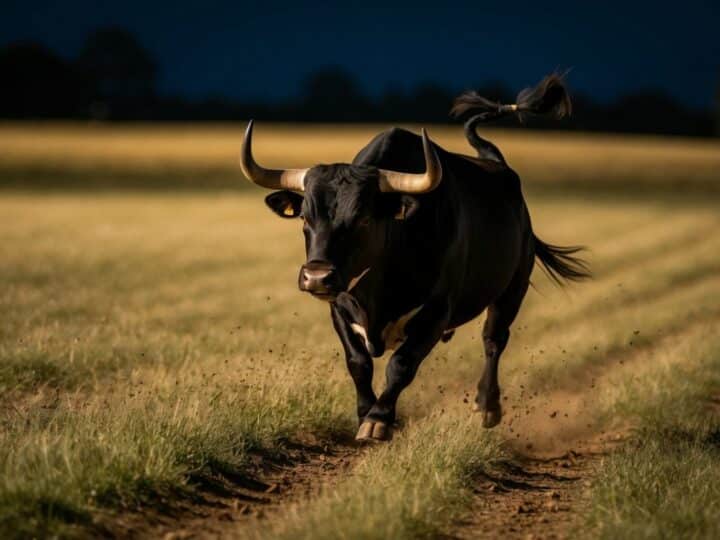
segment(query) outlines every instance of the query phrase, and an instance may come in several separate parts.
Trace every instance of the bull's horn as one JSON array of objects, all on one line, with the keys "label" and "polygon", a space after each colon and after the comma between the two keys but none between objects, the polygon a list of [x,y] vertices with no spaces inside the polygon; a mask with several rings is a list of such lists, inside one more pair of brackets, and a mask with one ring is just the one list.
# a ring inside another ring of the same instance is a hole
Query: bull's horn
[{"label": "bull's horn", "polygon": [[240,166],[245,176],[252,182],[266,188],[273,189],[279,189],[299,191],[304,191],[304,180],[307,169],[266,169],[258,165],[253,158],[252,153],[252,137],[253,121],[250,120],[247,127],[241,150],[240,159]]},{"label": "bull's horn", "polygon": [[382,192],[399,192],[420,194],[434,190],[440,183],[442,179],[442,168],[441,163],[433,146],[427,135],[425,129],[422,129],[422,140],[426,166],[425,173],[417,174],[380,169],[379,187]]}]

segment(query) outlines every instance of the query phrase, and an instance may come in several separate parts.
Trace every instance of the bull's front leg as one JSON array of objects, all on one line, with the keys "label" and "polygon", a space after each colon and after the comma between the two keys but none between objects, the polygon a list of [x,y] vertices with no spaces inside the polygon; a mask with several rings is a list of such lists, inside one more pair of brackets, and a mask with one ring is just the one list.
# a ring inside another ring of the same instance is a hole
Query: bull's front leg
[{"label": "bull's front leg", "polygon": [[331,313],[334,327],[340,339],[344,349],[347,367],[355,384],[357,396],[357,412],[360,423],[376,402],[376,396],[372,388],[373,368],[373,362],[361,337],[354,332],[351,326],[355,321],[354,311],[356,307],[353,303],[349,302],[341,295],[336,303],[331,305]]},{"label": "bull's front leg", "polygon": [[394,353],[388,363],[386,371],[386,387],[363,421],[356,436],[356,440],[389,440],[392,436],[392,426],[395,421],[397,401],[401,393],[413,380],[421,363],[441,338],[447,327],[448,311],[445,302],[434,305],[426,304],[406,328],[406,337],[403,343]]}]

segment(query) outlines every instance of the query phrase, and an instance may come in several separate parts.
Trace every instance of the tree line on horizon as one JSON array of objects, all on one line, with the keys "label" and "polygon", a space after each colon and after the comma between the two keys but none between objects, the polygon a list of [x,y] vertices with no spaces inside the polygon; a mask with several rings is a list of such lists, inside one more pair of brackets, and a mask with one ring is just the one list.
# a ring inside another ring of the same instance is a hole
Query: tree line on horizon
[{"label": "tree line on horizon", "polygon": [[[330,122],[450,122],[448,111],[457,93],[437,83],[422,83],[407,92],[389,90],[377,97],[366,96],[351,74],[342,67],[330,66],[311,73],[303,83],[298,97],[282,103],[242,102],[228,97],[193,100],[159,94],[157,87],[159,65],[132,33],[122,28],[111,27],[97,30],[89,35],[77,57],[68,61],[41,44],[33,42],[11,43],[0,49],[0,72],[4,81],[0,88],[0,119],[66,119],[108,121],[226,121],[244,120],[250,117],[270,121]],[[720,134],[720,93],[716,110],[692,110],[660,90],[650,90],[622,96],[607,105],[585,95],[573,93],[574,114],[560,122],[532,119],[528,122],[532,128],[711,136]],[[515,97],[503,83],[487,83],[476,89],[480,94],[497,101],[512,103]],[[497,123],[510,128],[518,124],[513,119]]]}]

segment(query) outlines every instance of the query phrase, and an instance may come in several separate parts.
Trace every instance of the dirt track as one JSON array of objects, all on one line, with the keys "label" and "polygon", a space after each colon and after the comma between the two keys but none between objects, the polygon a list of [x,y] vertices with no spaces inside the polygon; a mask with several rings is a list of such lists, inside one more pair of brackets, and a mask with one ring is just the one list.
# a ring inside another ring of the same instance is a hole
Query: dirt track
[{"label": "dirt track", "polygon": [[[606,432],[595,423],[593,402],[602,386],[604,374],[609,373],[610,361],[590,368],[582,379],[560,381],[556,390],[538,395],[521,395],[507,403],[508,412],[501,427],[511,459],[478,479],[473,491],[474,500],[468,512],[446,534],[446,538],[567,538],[583,509],[586,488],[600,459],[622,440],[622,429]],[[331,443],[288,444],[285,455],[280,458],[255,455],[252,477],[219,477],[202,483],[203,499],[171,506],[166,511],[133,515],[111,526],[121,536],[175,539],[236,537],[239,528],[272,518],[274,512],[289,505],[305,502],[350,474],[365,448],[352,441],[336,441]],[[623,357],[625,370],[633,355]]]},{"label": "dirt track", "polygon": [[[467,512],[444,534],[444,538],[569,538],[582,517],[588,486],[601,459],[623,440],[630,427],[619,422],[611,426],[599,423],[596,412],[603,390],[615,380],[632,375],[634,362],[642,358],[645,348],[659,347],[693,329],[698,324],[690,319],[686,325],[645,346],[629,348],[610,354],[582,370],[568,369],[564,378],[554,379],[552,390],[542,392],[523,389],[504,401],[507,413],[500,427],[510,459],[479,477],[473,491],[474,499]],[[254,456],[252,474],[246,477],[228,476],[202,481],[202,499],[169,506],[164,511],[142,512],[108,523],[109,529],[120,537],[177,538],[216,538],[239,537],[239,531],[272,518],[273,512],[306,502],[349,475],[368,447],[351,440],[329,442],[287,443],[282,457]],[[434,405],[454,397],[447,394]]]},{"label": "dirt track", "polygon": [[516,408],[504,428],[507,432],[507,447],[513,458],[492,472],[482,475],[473,491],[474,501],[467,513],[447,535],[451,538],[536,538],[553,539],[568,538],[582,513],[586,499],[586,491],[598,463],[623,437],[621,428],[606,432],[596,425],[592,410],[593,392],[575,392],[559,389],[544,397],[537,403]]},{"label": "dirt track", "polygon": [[253,455],[253,474],[246,476],[218,476],[198,482],[202,497],[195,500],[169,504],[165,509],[133,513],[107,524],[113,535],[123,538],[163,538],[167,540],[193,538],[223,538],[236,535],[229,532],[230,527],[236,528],[243,521],[250,525],[253,521],[264,520],[280,507],[308,499],[319,493],[321,489],[344,477],[351,472],[353,460],[359,456],[362,449],[346,441],[338,441],[332,445],[302,444],[288,444],[282,456],[273,457]]}]

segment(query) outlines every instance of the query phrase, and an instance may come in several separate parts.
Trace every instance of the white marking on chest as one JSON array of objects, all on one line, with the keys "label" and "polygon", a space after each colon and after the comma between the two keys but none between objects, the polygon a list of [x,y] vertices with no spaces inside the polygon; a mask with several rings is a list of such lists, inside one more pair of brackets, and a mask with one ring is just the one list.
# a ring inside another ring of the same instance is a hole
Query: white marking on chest
[{"label": "white marking on chest", "polygon": [[[387,324],[381,333],[381,337],[385,344],[385,349],[394,349],[403,343],[406,338],[404,330],[409,321],[422,309],[424,305],[420,305],[398,319]],[[352,322],[350,326],[354,333],[362,338],[367,349],[370,350],[370,344],[366,328],[357,322]]]},{"label": "white marking on chest", "polygon": [[363,339],[367,350],[370,351],[370,345],[369,340],[366,329],[361,325],[357,323],[351,323],[351,329],[359,336]]},{"label": "white marking on chest", "polygon": [[371,267],[368,267],[362,272],[357,276],[351,279],[349,283],[349,285],[346,292],[350,292],[369,271]]},{"label": "white marking on chest", "polygon": [[382,331],[381,336],[385,344],[385,349],[394,349],[401,345],[406,338],[405,332],[405,328],[409,321],[422,309],[424,305],[420,305],[398,319],[396,321],[388,323]]}]

